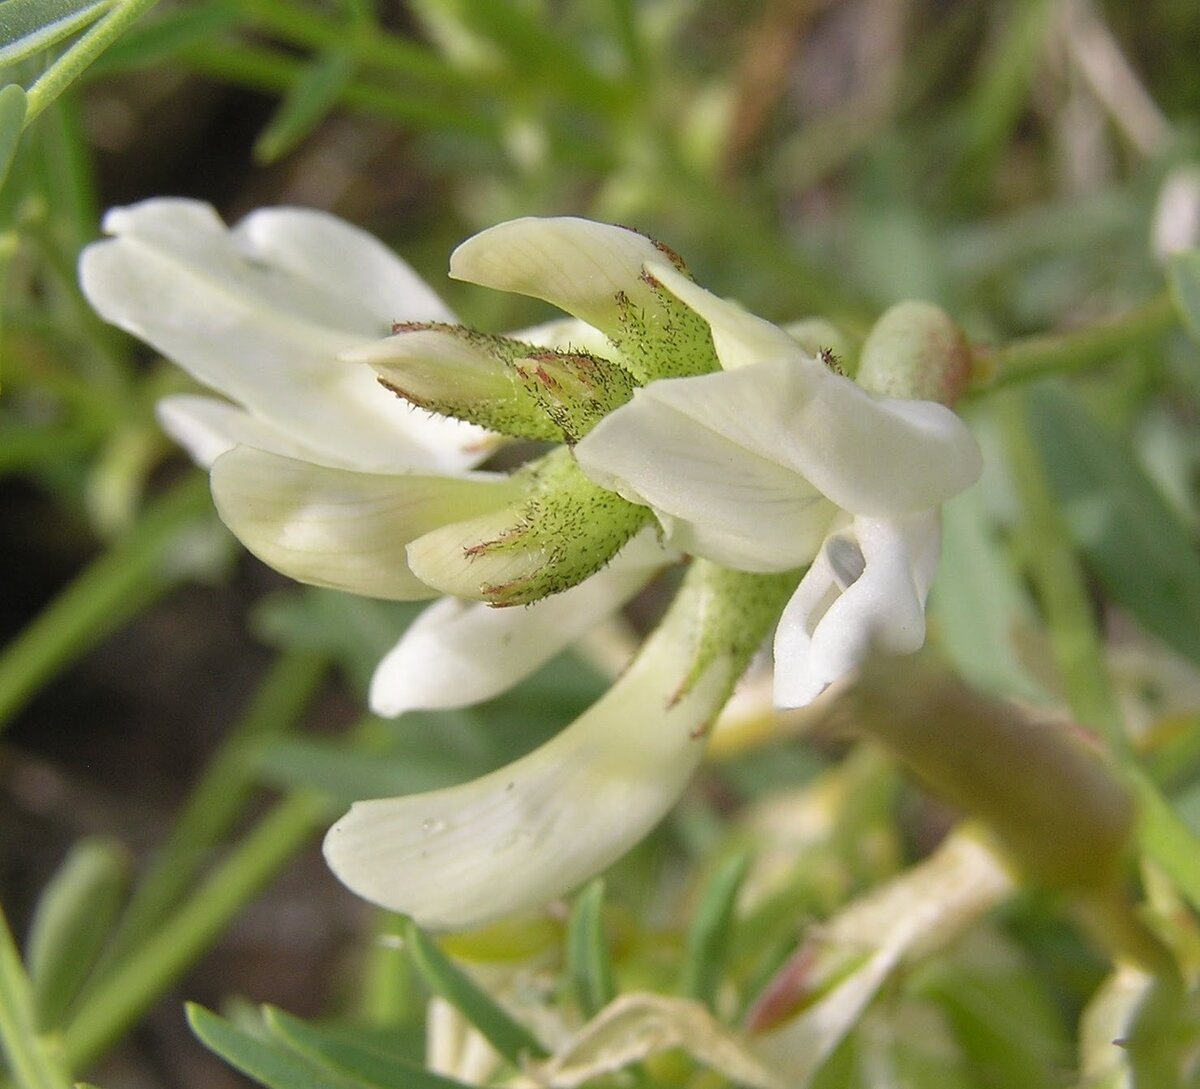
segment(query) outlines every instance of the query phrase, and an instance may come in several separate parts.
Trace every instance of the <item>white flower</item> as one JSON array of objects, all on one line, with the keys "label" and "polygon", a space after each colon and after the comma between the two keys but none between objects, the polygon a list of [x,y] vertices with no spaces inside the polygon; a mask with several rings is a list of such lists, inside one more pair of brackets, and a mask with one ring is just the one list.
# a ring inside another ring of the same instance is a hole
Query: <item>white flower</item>
[{"label": "white flower", "polygon": [[924,604],[939,550],[939,505],[974,481],[982,467],[978,447],[960,419],[947,407],[932,402],[875,397],[809,354],[784,331],[715,296],[659,262],[648,273],[709,322],[723,372],[696,377],[655,382],[638,391],[631,402],[605,418],[578,446],[575,454],[588,476],[632,501],[650,505],[675,547],[747,571],[776,571],[812,564],[779,624],[776,640],[775,697],[779,707],[801,706],[858,663],[872,647],[895,651],[914,651],[924,640]]},{"label": "white flower", "polygon": [[[156,199],[108,213],[103,228],[112,237],[86,248],[79,265],[82,289],[99,314],[150,344],[225,398],[189,395],[166,398],[158,407],[162,426],[210,471],[214,501],[225,523],[261,560],[300,581],[378,598],[414,601],[438,596],[409,566],[409,544],[448,525],[500,510],[519,494],[510,478],[471,469],[494,448],[495,437],[477,427],[412,409],[380,386],[371,367],[339,358],[363,353],[392,331],[392,322],[455,321],[452,312],[411,269],[371,236],[323,212],[286,208],[258,211],[229,230],[210,206],[190,200]],[[527,608],[486,611],[484,605],[441,602],[431,607],[381,664],[372,682],[372,705],[384,715],[422,707],[461,706],[489,698],[518,682],[635,593],[669,557],[644,536],[587,583]],[[560,324],[540,331],[548,339],[569,337]]]}]

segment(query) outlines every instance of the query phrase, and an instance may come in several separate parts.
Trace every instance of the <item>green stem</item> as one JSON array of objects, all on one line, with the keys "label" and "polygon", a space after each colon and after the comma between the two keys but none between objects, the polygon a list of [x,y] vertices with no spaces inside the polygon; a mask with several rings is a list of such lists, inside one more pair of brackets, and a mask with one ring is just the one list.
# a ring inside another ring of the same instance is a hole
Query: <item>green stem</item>
[{"label": "green stem", "polygon": [[1179,319],[1169,296],[1165,292],[1118,318],[1071,332],[1039,335],[1018,339],[998,348],[976,348],[970,392],[976,393],[1056,374],[1067,373],[1110,360],[1121,352],[1143,344],[1176,326]]},{"label": "green stem", "polygon": [[23,1089],[66,1089],[70,1080],[51,1054],[37,1030],[31,987],[6,920],[0,912],[0,1039],[15,1085]]},{"label": "green stem", "polygon": [[143,13],[153,7],[157,0],[124,0],[103,17],[72,46],[56,60],[28,91],[27,100],[26,127],[52,102],[110,45]]},{"label": "green stem", "polygon": [[[277,659],[243,716],[223,742],[181,812],[153,867],[144,875],[124,915],[120,929],[105,952],[105,965],[118,965],[126,955],[178,903],[216,845],[234,824],[252,793],[258,769],[256,759],[270,741],[289,731],[296,723],[325,676],[326,659],[311,652],[289,649]],[[109,972],[102,969],[89,983],[89,993],[105,989]]]},{"label": "green stem", "polygon": [[197,960],[248,901],[258,894],[328,820],[327,800],[309,791],[296,791],[276,805],[174,915],[143,943],[110,975],[103,989],[81,1008],[64,1033],[64,1051],[72,1070],[82,1070],[90,1065],[171,986]]},{"label": "green stem", "polygon": [[129,533],[94,561],[11,642],[0,657],[0,730],[5,726],[39,687],[65,665],[151,601],[178,577],[170,571],[168,560],[181,529],[193,523],[210,508],[206,476],[196,474],[154,503]]},{"label": "green stem", "polygon": [[1102,638],[1098,631],[1082,568],[1075,554],[1028,428],[1024,403],[1011,394],[997,401],[1004,428],[1010,467],[1022,509],[1020,546],[1046,615],[1052,651],[1073,713],[1078,720],[1103,732],[1114,755],[1124,764],[1130,758],[1130,745],[1108,677]]}]

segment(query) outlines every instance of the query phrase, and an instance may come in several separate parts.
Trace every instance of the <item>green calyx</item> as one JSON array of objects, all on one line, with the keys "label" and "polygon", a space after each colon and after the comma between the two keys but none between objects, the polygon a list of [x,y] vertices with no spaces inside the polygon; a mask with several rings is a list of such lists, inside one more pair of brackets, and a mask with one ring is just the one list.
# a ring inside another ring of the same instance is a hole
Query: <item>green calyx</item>
[{"label": "green calyx", "polygon": [[721,370],[708,323],[695,312],[668,292],[650,273],[644,272],[635,292],[617,294],[617,331],[608,334],[627,366],[641,384],[658,379],[696,376]]},{"label": "green calyx", "polygon": [[572,445],[584,436],[605,416],[630,400],[637,383],[629,372],[616,362],[583,352],[544,350],[515,361],[515,367],[521,386],[559,430],[566,442]]},{"label": "green calyx", "polygon": [[569,449],[560,447],[517,473],[514,479],[526,488],[523,498],[504,508],[481,517],[448,525],[415,541],[408,548],[409,565],[421,580],[444,593],[504,606],[525,605],[573,587],[601,569],[639,529],[650,521],[650,511],[594,484],[582,472]]}]

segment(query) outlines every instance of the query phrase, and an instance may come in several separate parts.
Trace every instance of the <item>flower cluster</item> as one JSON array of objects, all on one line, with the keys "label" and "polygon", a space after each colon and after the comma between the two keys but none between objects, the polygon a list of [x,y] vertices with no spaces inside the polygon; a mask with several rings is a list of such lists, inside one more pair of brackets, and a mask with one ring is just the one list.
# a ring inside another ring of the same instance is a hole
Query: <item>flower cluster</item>
[{"label": "flower cluster", "polygon": [[[940,504],[975,480],[979,451],[949,404],[961,379],[962,347],[947,319],[931,308],[886,316],[863,347],[856,384],[810,342],[698,287],[674,252],[630,230],[572,218],[514,220],[474,236],[451,256],[453,277],[546,300],[573,316],[505,337],[465,329],[412,271],[371,237],[322,213],[292,209],[259,211],[230,231],[207,205],[162,199],[108,214],[108,238],[84,252],[81,282],[94,307],[225,397],[173,396],[159,406],[163,426],[210,472],[214,499],[225,524],[262,560],[298,580],[380,598],[433,601],[378,667],[369,698],[380,714],[478,703],[516,683],[628,600],[664,565],[694,556],[675,603],[630,668],[595,706],[540,750],[482,779],[440,792],[360,803],[330,831],[325,852],[336,873],[359,894],[434,926],[467,926],[558,895],[617,857],[663,815],[698,764],[706,730],[764,637],[775,627],[775,697],[780,707],[805,704],[876,648],[905,653],[924,641],[924,604],[938,556]],[[477,468],[509,437],[557,444],[508,475]]]}]

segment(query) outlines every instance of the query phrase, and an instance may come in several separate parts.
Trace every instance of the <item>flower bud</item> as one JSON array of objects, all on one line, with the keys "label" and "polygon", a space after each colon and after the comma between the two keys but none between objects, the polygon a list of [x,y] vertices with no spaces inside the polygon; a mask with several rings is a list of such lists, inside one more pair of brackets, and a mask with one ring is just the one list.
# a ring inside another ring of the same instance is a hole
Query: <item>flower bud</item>
[{"label": "flower bud", "polygon": [[407,556],[412,569],[425,584],[459,598],[482,600],[497,606],[524,605],[571,588],[601,569],[652,516],[648,508],[638,506],[591,482],[579,467],[569,449],[560,447],[512,478],[525,486],[525,497],[497,511],[438,529],[409,544]]},{"label": "flower bud", "polygon": [[536,440],[562,441],[564,434],[525,387],[512,361],[539,351],[533,346],[502,336],[481,333],[461,326],[435,322],[397,323],[392,337],[344,352],[340,358],[347,363],[367,363],[379,374],[382,385],[419,408],[473,423],[505,435]]},{"label": "flower bud", "polygon": [[605,416],[630,400],[635,386],[633,376],[616,362],[586,353],[546,350],[515,361],[515,368],[524,389],[572,445],[585,435]]},{"label": "flower bud", "polygon": [[862,349],[856,380],[860,386],[873,393],[894,398],[931,401],[952,406],[965,389],[969,378],[970,349],[960,329],[942,309],[926,302],[906,301],[893,306],[880,317],[868,335]]}]

